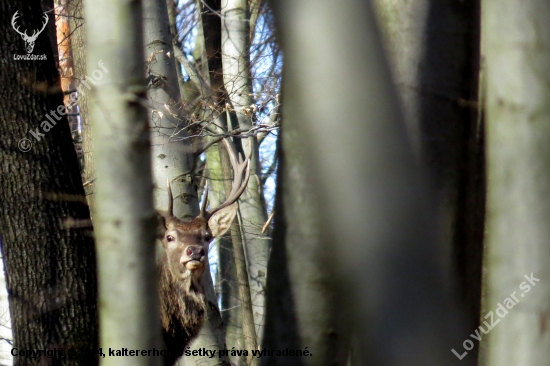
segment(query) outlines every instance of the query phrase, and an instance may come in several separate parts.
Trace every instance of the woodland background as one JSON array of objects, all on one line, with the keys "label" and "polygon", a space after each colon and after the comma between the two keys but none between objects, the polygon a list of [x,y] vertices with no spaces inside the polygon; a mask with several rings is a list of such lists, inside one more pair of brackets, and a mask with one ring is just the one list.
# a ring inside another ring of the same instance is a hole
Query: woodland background
[{"label": "woodland background", "polygon": [[[192,349],[306,349],[313,357],[270,357],[184,358],[182,365],[433,365],[550,366],[550,21],[550,2],[543,0],[342,0],[213,0],[165,1],[0,0],[0,237],[9,305],[2,303],[2,364],[11,364],[10,348],[43,349],[77,347],[147,349],[159,344],[154,245],[155,211],[167,207],[166,179],[173,181],[175,215],[181,218],[196,216],[207,180],[211,188],[210,206],[223,201],[232,172],[221,139],[229,136],[240,152],[251,155],[251,177],[230,234],[210,247],[211,272],[204,274],[210,305],[209,318]],[[153,365],[160,358],[96,358],[83,354],[75,360],[19,359],[17,365]],[[13,54],[26,54],[24,42],[11,25],[17,10],[20,30],[40,29],[45,11],[50,23],[37,39],[33,53],[47,55],[47,61],[14,60]],[[72,93],[79,101],[39,142],[30,135],[58,105],[69,105]],[[88,89],[83,87],[102,61],[108,71]],[[538,280],[527,293],[521,288],[531,274]],[[18,143],[28,137],[34,145],[25,153]],[[509,306],[503,318],[497,310],[499,303]],[[516,291],[519,301],[508,301]]]}]

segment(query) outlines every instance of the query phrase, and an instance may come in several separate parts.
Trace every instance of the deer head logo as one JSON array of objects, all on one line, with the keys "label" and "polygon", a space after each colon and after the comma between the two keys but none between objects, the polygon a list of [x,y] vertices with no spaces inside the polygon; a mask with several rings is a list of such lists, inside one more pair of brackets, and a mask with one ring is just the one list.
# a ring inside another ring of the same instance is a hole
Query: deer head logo
[{"label": "deer head logo", "polygon": [[49,19],[47,15],[48,14],[44,14],[44,22],[42,28],[38,31],[34,30],[33,34],[31,36],[27,35],[26,30],[23,32],[19,31],[19,27],[16,25],[16,21],[19,16],[17,10],[16,13],[13,15],[11,24],[15,31],[20,34],[25,42],[25,46],[26,50],[29,54],[33,51],[36,39],[39,35],[45,28],[47,24]]}]

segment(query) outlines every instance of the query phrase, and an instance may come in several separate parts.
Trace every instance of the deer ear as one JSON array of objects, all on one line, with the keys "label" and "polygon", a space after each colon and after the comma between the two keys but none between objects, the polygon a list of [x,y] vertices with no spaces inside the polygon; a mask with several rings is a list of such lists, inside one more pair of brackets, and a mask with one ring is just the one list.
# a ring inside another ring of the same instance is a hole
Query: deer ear
[{"label": "deer ear", "polygon": [[158,221],[157,228],[157,237],[159,240],[163,240],[167,228],[166,223],[167,225],[167,218],[165,214],[158,212],[157,213],[157,223]]},{"label": "deer ear", "polygon": [[230,227],[235,217],[238,207],[238,203],[234,203],[230,205],[221,209],[213,214],[208,221],[208,225],[212,233],[213,237],[219,237],[226,233]]}]

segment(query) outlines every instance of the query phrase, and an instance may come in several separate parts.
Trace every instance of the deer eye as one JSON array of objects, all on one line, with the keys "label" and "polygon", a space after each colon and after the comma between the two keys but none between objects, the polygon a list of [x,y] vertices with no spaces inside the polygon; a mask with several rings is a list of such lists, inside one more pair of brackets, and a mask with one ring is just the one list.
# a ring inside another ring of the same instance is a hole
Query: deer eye
[{"label": "deer eye", "polygon": [[174,241],[174,237],[170,235],[169,234],[166,238],[167,241],[170,242]]},{"label": "deer eye", "polygon": [[212,240],[212,236],[210,234],[206,234],[204,238],[207,242],[210,242]]}]

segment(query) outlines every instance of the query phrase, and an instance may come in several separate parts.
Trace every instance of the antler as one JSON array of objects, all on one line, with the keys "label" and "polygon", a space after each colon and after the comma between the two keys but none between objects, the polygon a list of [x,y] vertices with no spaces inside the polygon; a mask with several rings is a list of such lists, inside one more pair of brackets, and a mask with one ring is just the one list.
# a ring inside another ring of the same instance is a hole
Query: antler
[{"label": "antler", "polygon": [[[225,202],[219,206],[208,211],[206,209],[208,194],[208,185],[206,185],[205,195],[199,216],[207,220],[216,212],[236,202],[243,192],[247,185],[250,173],[250,159],[248,156],[243,162],[239,157],[234,145],[225,139],[223,141],[227,150],[234,173],[232,188]],[[243,177],[243,172],[244,174],[244,180]]]},{"label": "antler", "polygon": [[19,16],[17,11],[16,11],[12,18],[12,22],[11,23],[14,30],[22,36],[26,40],[35,40],[38,36],[45,28],[47,25],[49,18],[46,13],[45,15],[44,13],[44,22],[42,27],[43,28],[38,31],[34,30],[33,34],[30,36],[26,35],[26,30],[24,33],[20,31],[19,32],[19,28],[16,24],[16,21]]},{"label": "antler", "polygon": [[27,37],[26,30],[23,34],[20,30],[19,32],[19,27],[15,24],[16,20],[19,16],[18,15],[18,11],[16,11],[12,18],[12,22],[11,23],[14,30],[22,36],[26,38]]},{"label": "antler", "polygon": [[32,36],[28,38],[35,39],[36,39],[40,33],[44,30],[47,25],[49,18],[47,15],[48,14],[44,14],[45,19],[41,30],[39,31],[34,31]]},{"label": "antler", "polygon": [[173,217],[173,195],[171,189],[170,180],[171,179],[167,178],[167,182],[168,200],[168,208],[167,213],[169,217]]}]

